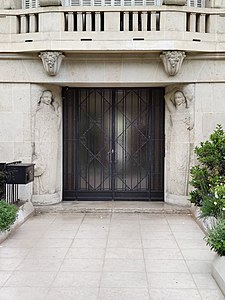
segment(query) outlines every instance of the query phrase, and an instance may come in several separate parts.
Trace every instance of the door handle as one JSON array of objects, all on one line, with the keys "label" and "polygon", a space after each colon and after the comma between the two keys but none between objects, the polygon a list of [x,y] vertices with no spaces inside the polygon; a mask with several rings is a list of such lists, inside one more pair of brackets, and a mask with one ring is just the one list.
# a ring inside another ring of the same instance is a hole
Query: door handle
[{"label": "door handle", "polygon": [[108,152],[109,158],[109,163],[112,163],[112,156],[114,153],[115,152],[114,149],[112,149]]}]

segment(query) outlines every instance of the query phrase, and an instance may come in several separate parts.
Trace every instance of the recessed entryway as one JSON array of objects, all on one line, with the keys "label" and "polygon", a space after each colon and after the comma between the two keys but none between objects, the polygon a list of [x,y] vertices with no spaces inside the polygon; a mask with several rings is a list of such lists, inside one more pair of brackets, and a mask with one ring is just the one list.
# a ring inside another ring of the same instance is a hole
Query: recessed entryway
[{"label": "recessed entryway", "polygon": [[127,88],[109,89],[105,88],[89,89],[64,88],[63,93],[63,194],[63,200],[81,199],[88,200],[92,199],[101,200],[113,199],[146,200],[163,200],[164,188],[164,88]]}]

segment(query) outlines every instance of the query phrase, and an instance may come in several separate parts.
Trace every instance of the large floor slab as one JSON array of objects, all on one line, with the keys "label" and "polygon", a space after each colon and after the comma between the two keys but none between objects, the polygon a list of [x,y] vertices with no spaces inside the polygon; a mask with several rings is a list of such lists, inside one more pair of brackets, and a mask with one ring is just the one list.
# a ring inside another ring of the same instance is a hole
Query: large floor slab
[{"label": "large floor slab", "polygon": [[15,232],[0,245],[0,300],[65,300],[179,300],[225,300],[223,295],[211,275],[211,263],[215,256],[205,244],[204,239],[204,234],[190,214],[162,214],[111,212],[85,213],[61,213],[39,213],[28,220]]}]

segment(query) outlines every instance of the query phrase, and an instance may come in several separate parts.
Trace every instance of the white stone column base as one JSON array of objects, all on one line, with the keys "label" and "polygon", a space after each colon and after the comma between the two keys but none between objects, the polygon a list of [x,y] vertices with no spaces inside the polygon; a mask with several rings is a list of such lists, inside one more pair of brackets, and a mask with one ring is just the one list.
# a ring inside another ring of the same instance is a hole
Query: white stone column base
[{"label": "white stone column base", "polygon": [[188,196],[186,196],[171,194],[167,193],[166,196],[165,203],[177,205],[183,206],[187,206],[190,207],[191,205],[190,201],[188,200]]},{"label": "white stone column base", "polygon": [[33,195],[32,198],[32,203],[35,205],[47,205],[56,204],[60,202],[61,202],[60,196],[59,193],[55,193],[53,194],[49,194],[37,195]]}]

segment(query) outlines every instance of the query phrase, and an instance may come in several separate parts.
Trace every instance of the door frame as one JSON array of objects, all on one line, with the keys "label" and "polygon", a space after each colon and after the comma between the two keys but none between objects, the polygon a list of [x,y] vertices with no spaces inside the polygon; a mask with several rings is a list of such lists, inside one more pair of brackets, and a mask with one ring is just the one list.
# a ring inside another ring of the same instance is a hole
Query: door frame
[{"label": "door frame", "polygon": [[[64,189],[65,177],[64,175],[63,176],[63,200],[102,200],[150,200],[157,200],[161,201],[164,200],[164,168],[165,146],[165,136],[164,132],[165,124],[165,111],[164,92],[164,88],[145,88],[147,87],[139,88],[125,88],[120,87],[116,88],[63,88],[63,142],[63,174],[65,171],[65,130],[65,104],[68,99],[68,93],[77,91],[82,90],[101,90],[106,89],[114,91],[117,90],[131,90],[148,89],[150,94],[151,93],[156,90],[156,94],[162,98],[158,101],[162,105],[161,110],[161,114],[162,118],[160,127],[163,128],[163,144],[162,148],[163,152],[163,163],[161,167],[163,168],[162,181],[163,179],[162,185],[163,187],[160,193],[151,189],[151,183],[149,187],[149,191],[143,192],[142,193],[133,191],[129,192],[109,191],[88,191],[66,190]],[[76,133],[77,129],[76,122],[74,121],[73,125]],[[76,158],[77,156],[76,149],[74,149]],[[151,99],[152,102],[156,101]],[[75,181],[78,179],[76,177]],[[152,110],[150,113],[152,114]],[[151,157],[151,150],[150,155]],[[157,100],[156,103],[157,106]]]}]

